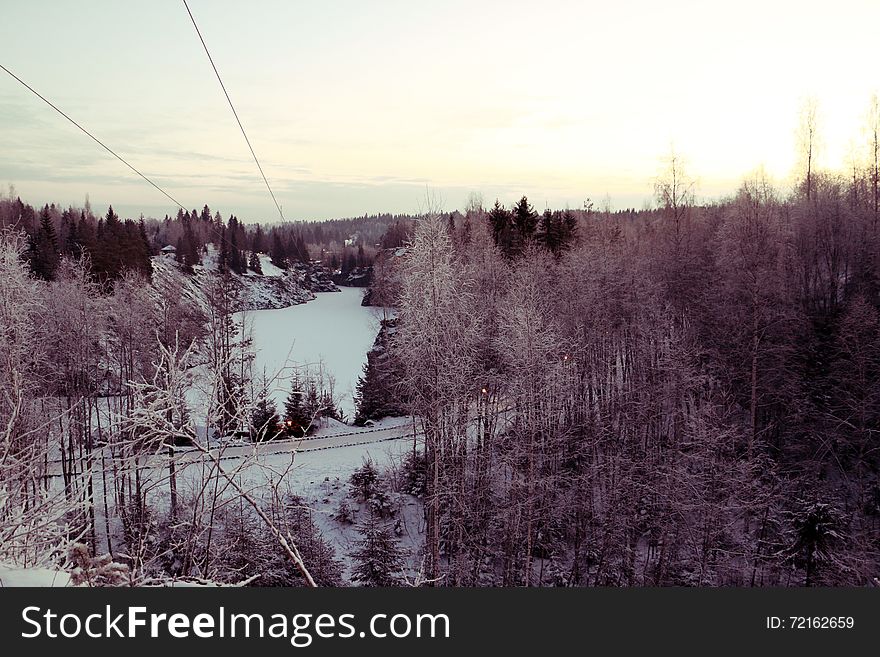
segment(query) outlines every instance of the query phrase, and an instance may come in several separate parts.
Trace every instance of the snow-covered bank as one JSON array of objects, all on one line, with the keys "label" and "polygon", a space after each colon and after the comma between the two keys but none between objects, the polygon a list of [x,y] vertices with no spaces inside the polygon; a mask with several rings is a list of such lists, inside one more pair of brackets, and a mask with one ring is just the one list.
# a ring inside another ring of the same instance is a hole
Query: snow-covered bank
[{"label": "snow-covered bank", "polygon": [[[302,304],[315,299],[315,292],[338,291],[328,271],[317,263],[293,263],[286,272],[275,266],[267,256],[261,254],[260,258],[263,275],[257,274],[249,270],[242,275],[230,273],[236,290],[237,308],[243,311],[284,308],[293,305]],[[214,245],[208,245],[203,258],[203,264],[195,266],[191,274],[186,273],[173,258],[166,256],[156,256],[151,259],[153,268],[153,288],[158,295],[168,294],[178,295],[203,312],[209,310],[206,292],[211,274],[217,270],[217,253]]]},{"label": "snow-covered bank", "polygon": [[361,306],[363,288],[342,288],[340,293],[319,293],[313,302],[280,309],[246,312],[235,315],[252,337],[255,354],[254,371],[258,376],[265,372],[270,379],[275,377],[272,394],[280,409],[289,390],[292,366],[309,365],[315,370],[322,362],[325,375],[331,376],[335,382],[335,393],[346,419],[352,419],[355,409],[353,396],[357,381],[379,328],[380,309]]}]

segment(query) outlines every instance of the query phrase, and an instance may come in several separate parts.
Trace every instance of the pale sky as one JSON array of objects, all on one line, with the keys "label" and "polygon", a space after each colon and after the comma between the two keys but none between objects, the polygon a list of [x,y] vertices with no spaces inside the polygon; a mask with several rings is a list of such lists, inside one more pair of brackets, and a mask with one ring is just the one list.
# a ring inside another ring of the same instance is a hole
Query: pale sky
[{"label": "pale sky", "polygon": [[[880,0],[707,2],[678,0],[558,1],[238,1],[190,0],[190,5],[287,219],[320,219],[375,212],[418,212],[428,191],[442,198],[446,210],[463,207],[470,191],[509,204],[525,193],[536,207],[581,207],[587,196],[598,202],[608,194],[614,207],[641,206],[649,197],[662,159],[673,145],[698,180],[698,194],[708,198],[732,191],[742,177],[761,164],[782,183],[794,168],[798,111],[806,97],[819,102],[823,165],[836,168],[864,141],[863,126],[871,95],[880,87]],[[0,26],[0,61],[190,208],[207,204],[248,221],[277,219],[277,214],[180,0],[74,2],[24,0],[4,4]],[[177,208],[0,70],[0,185],[12,184],[27,201],[82,204],[87,193],[97,212],[111,203],[128,215],[174,213]]]}]

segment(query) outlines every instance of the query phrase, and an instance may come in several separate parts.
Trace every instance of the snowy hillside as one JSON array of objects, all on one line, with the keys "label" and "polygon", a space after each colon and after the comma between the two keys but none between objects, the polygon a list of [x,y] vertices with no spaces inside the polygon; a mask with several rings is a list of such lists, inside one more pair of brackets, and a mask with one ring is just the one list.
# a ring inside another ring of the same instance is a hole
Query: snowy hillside
[{"label": "snowy hillside", "polygon": [[[263,256],[264,276],[249,272],[243,275],[230,274],[237,287],[239,302],[237,310],[241,311],[282,308],[307,302],[315,298],[315,294],[308,289],[306,277],[298,270],[284,271],[272,265],[268,258]],[[216,250],[209,244],[207,255],[203,255],[203,264],[195,266],[192,274],[187,274],[172,257],[160,256],[152,257],[153,273],[153,287],[162,294],[179,292],[182,298],[191,300],[194,305],[203,310],[207,310],[206,290],[210,275],[216,270]]]}]

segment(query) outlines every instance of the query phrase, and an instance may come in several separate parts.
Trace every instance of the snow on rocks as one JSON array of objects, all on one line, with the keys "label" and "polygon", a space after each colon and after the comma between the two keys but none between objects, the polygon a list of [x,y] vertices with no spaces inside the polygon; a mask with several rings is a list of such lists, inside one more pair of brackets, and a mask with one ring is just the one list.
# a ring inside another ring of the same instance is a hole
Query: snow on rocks
[{"label": "snow on rocks", "polygon": [[[273,275],[258,275],[251,273],[243,275],[231,274],[238,293],[238,311],[282,308],[307,302],[315,298],[314,293],[306,286],[304,276],[298,271],[285,272],[277,268],[273,268]],[[210,277],[216,270],[216,259],[213,255],[213,249],[210,249],[203,259],[203,264],[193,267],[192,275],[185,272],[182,267],[171,258],[160,256],[152,258],[153,270],[153,288],[157,294],[176,294],[204,312],[208,311],[208,302],[206,292]]]}]

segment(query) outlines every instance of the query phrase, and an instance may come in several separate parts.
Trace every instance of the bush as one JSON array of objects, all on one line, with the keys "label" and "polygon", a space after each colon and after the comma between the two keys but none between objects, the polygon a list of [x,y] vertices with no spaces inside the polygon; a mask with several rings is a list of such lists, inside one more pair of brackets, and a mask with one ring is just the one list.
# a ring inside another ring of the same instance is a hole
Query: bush
[{"label": "bush", "polygon": [[115,562],[108,553],[98,557],[92,557],[89,548],[81,543],[75,543],[70,546],[68,555],[74,567],[71,573],[72,584],[79,585],[83,584],[93,587],[109,587],[126,585],[129,581],[129,566]]}]

